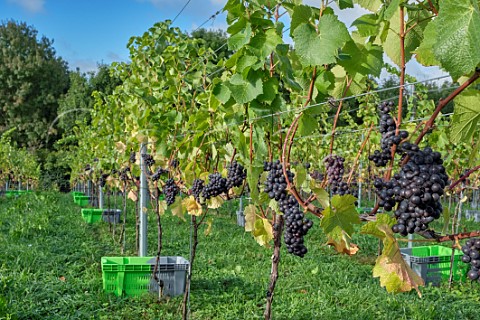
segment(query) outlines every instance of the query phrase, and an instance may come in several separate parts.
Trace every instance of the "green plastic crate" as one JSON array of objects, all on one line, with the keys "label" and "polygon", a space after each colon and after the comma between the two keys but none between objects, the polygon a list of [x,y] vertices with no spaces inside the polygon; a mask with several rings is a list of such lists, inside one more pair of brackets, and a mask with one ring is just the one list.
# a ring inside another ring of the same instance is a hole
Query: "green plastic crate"
[{"label": "green plastic crate", "polygon": [[6,191],[5,192],[5,196],[10,198],[11,197],[17,197],[24,194],[33,192],[30,190],[8,190]]},{"label": "green plastic crate", "polygon": [[88,206],[89,204],[90,197],[88,196],[75,196],[74,198],[74,202],[79,205],[79,206],[84,207]]},{"label": "green plastic crate", "polygon": [[[431,284],[436,286],[440,285],[441,282],[449,279],[450,271],[450,264],[452,249],[447,247],[436,245],[430,246],[422,246],[410,248],[401,248],[401,253],[403,258],[409,265],[425,282],[425,284]],[[465,278],[467,270],[466,265],[461,262],[461,258],[463,254],[460,250],[455,249],[454,258],[452,266],[453,280],[457,281]]]},{"label": "green plastic crate", "polygon": [[[113,293],[118,296],[125,294],[127,296],[137,296],[153,292],[158,294],[159,288],[157,281],[155,281],[152,275],[155,265],[156,257],[102,257],[101,261],[102,265],[103,288],[106,293]],[[184,294],[187,271],[190,263],[182,257],[176,256],[161,257],[157,274],[159,279],[163,282],[163,295],[175,296]]]},{"label": "green plastic crate", "polygon": [[74,198],[77,196],[84,196],[84,193],[82,192],[76,191],[72,191],[71,193]]},{"label": "green plastic crate", "polygon": [[91,208],[85,209],[85,208],[80,210],[83,218],[86,222],[91,224],[96,222],[101,221],[102,217],[102,212],[103,214],[104,209],[99,209]]}]

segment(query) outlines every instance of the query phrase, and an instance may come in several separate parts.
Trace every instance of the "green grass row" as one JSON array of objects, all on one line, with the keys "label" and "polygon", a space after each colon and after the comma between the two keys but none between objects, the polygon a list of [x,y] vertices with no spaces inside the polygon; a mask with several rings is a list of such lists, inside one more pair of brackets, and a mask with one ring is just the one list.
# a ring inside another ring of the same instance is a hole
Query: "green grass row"
[{"label": "green grass row", "polygon": [[[155,297],[124,298],[102,292],[101,256],[120,256],[120,245],[114,240],[108,222],[89,225],[82,220],[79,207],[74,204],[71,196],[55,193],[28,194],[12,199],[0,198],[0,319],[181,319],[181,296],[157,302]],[[480,283],[456,283],[450,291],[446,286],[422,288],[423,297],[419,298],[415,292],[394,295],[386,292],[372,276],[372,269],[379,241],[360,235],[353,238],[362,250],[357,256],[349,257],[336,254],[327,246],[316,221],[306,238],[309,253],[303,259],[288,255],[283,246],[278,283],[274,294],[273,319],[478,319],[480,303]],[[235,206],[231,206],[209,216],[213,223],[210,235],[204,236],[205,227],[201,228],[197,257],[195,262],[190,303],[191,319],[262,319],[271,263],[271,250],[258,246],[251,235],[236,225]],[[189,257],[190,224],[167,214],[163,216],[164,234],[163,255]],[[128,210],[127,255],[134,255],[135,232],[133,211]],[[153,213],[149,215],[149,253],[153,256],[156,249],[156,219]],[[115,231],[117,239],[120,229],[118,225]]]}]

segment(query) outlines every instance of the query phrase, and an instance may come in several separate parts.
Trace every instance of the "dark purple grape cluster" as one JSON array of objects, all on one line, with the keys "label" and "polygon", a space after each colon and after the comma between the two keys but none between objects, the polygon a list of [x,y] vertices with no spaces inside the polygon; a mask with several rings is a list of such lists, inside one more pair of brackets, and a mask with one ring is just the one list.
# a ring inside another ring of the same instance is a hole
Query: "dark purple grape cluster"
[{"label": "dark purple grape cluster", "polygon": [[467,274],[468,278],[473,281],[477,279],[480,283],[480,238],[472,238],[466,241],[465,245],[462,246],[462,251],[464,254],[461,259],[465,263],[470,264],[471,268]]},{"label": "dark purple grape cluster", "polygon": [[369,156],[369,160],[374,162],[377,167],[385,167],[392,158],[391,149],[393,145],[399,145],[401,141],[408,137],[408,131],[399,131],[399,135],[396,135],[396,131],[397,127],[394,118],[390,114],[394,106],[393,102],[385,102],[378,106],[380,114],[380,123],[381,143],[380,141],[381,150],[375,150],[373,154]]},{"label": "dark purple grape cluster", "polygon": [[391,228],[395,233],[399,233],[403,236],[417,232],[427,230],[429,223],[441,216],[443,210],[440,199],[444,192],[444,187],[448,182],[448,178],[439,152],[434,152],[431,148],[427,147],[422,151],[415,145],[409,144],[407,145],[402,145],[402,151],[409,155],[409,160],[401,169],[399,173],[394,174],[393,178],[387,182],[379,178],[375,178],[374,185],[380,199],[379,206],[384,208],[385,211],[391,211],[397,205],[395,216],[398,222]]},{"label": "dark purple grape cluster", "polygon": [[[288,252],[297,256],[302,257],[307,253],[307,249],[304,244],[304,237],[312,226],[313,222],[305,217],[300,208],[298,201],[286,190],[287,184],[283,171],[283,167],[279,160],[275,162],[264,162],[264,171],[268,171],[269,173],[265,182],[264,192],[268,193],[269,198],[274,199],[278,202],[279,210],[284,214],[285,225],[286,229],[284,235],[284,242],[286,245]],[[293,182],[294,174],[288,170],[287,175],[290,182]]]},{"label": "dark purple grape cluster", "polygon": [[179,187],[175,184],[175,182],[172,178],[168,178],[170,179],[167,179],[165,184],[163,188],[163,193],[165,196],[165,198],[167,205],[171,205],[175,202],[175,198],[179,192],[180,191]]},{"label": "dark purple grape cluster", "polygon": [[347,194],[356,195],[356,191],[354,187],[353,189],[347,182],[343,181],[342,181],[339,183],[331,186],[331,188],[332,194],[337,195],[345,195]]},{"label": "dark purple grape cluster", "polygon": [[195,179],[193,182],[192,186],[191,191],[195,199],[198,203],[201,203],[201,199],[200,197],[205,187],[205,181],[201,179]]},{"label": "dark purple grape cluster", "polygon": [[126,172],[130,172],[130,168],[128,167],[124,167],[126,168],[121,169],[119,177],[121,181],[124,181],[128,180],[128,173]]},{"label": "dark purple grape cluster", "polygon": [[90,164],[87,164],[84,169],[84,171],[88,171],[92,169],[91,168]]},{"label": "dark purple grape cluster", "polygon": [[158,167],[156,171],[150,177],[152,181],[158,181],[161,175],[169,172],[168,171],[168,170],[161,168],[163,167]]},{"label": "dark purple grape cluster", "polygon": [[141,156],[146,166],[147,165],[149,167],[153,166],[155,163],[155,161],[152,155],[148,154],[142,154]]},{"label": "dark purple grape cluster", "polygon": [[227,166],[227,188],[228,190],[234,187],[240,187],[243,183],[246,178],[246,170],[242,165],[235,161],[232,162],[232,163]]},{"label": "dark purple grape cluster", "polygon": [[110,175],[105,173],[101,175],[99,179],[100,188],[101,187],[103,188],[106,184],[106,180],[108,177]]},{"label": "dark purple grape cluster", "polygon": [[350,188],[349,184],[343,180],[344,168],[344,158],[340,156],[334,155],[329,155],[324,159],[324,163],[326,167],[326,172],[328,181],[330,185],[330,189],[333,195],[343,195],[350,194],[355,195],[354,190]]},{"label": "dark purple grape cluster", "polygon": [[176,168],[177,168],[179,164],[179,163],[178,159],[174,159],[172,160],[171,160],[169,165],[171,166],[169,167]]},{"label": "dark purple grape cluster", "polygon": [[219,195],[228,192],[227,183],[227,179],[222,177],[220,173],[214,173],[209,175],[209,182],[204,188],[202,192],[202,197],[207,200],[211,198]]},{"label": "dark purple grape cluster", "polygon": [[129,159],[130,163],[135,163],[136,161],[136,153],[132,151],[130,154],[130,155]]},{"label": "dark purple grape cluster", "polygon": [[326,173],[328,181],[332,186],[337,185],[338,185],[342,182],[344,171],[344,161],[345,161],[343,157],[335,155],[329,155],[324,159],[324,163],[326,168]]},{"label": "dark purple grape cluster", "polygon": [[310,177],[316,181],[319,182],[323,181],[324,177],[324,175],[320,172],[318,170],[314,170],[310,173]]}]

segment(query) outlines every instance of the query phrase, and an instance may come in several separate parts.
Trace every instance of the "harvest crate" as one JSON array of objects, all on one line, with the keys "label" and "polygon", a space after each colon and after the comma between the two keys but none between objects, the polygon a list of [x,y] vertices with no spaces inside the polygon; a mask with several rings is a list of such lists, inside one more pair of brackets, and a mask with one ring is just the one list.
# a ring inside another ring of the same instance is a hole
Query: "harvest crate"
[{"label": "harvest crate", "polygon": [[[159,287],[152,275],[155,267],[156,257],[102,257],[101,261],[102,265],[103,287],[104,291],[108,293],[112,292],[116,295],[137,296],[151,292],[159,293]],[[189,261],[180,256],[166,256],[160,258],[159,268],[157,272],[159,280],[163,281],[163,294],[171,296],[182,295],[185,291],[185,285]]]},{"label": "harvest crate", "polygon": [[97,222],[101,220],[102,216],[104,210],[103,209],[87,208],[89,209],[83,208],[85,209],[81,209],[82,218],[88,223],[93,223]]},{"label": "harvest crate", "polygon": [[[450,264],[452,249],[447,247],[436,245],[430,246],[422,246],[410,248],[401,248],[401,253],[403,258],[409,265],[425,282],[425,284],[431,283],[433,285],[438,286],[441,281],[448,280],[450,273]],[[466,266],[461,262],[462,252],[456,249],[455,251],[452,269],[453,276],[453,280],[465,279],[466,270]]]},{"label": "harvest crate", "polygon": [[89,196],[75,196],[74,198],[74,202],[82,207],[84,207],[88,206],[90,198]]},{"label": "harvest crate", "polygon": [[120,218],[121,210],[119,209],[103,209],[102,216],[103,221],[113,223],[120,223]]}]

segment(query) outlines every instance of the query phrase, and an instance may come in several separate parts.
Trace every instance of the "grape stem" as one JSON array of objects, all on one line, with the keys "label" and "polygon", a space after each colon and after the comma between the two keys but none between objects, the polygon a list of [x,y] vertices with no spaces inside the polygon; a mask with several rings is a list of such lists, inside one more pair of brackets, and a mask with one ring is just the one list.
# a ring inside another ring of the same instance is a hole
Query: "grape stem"
[{"label": "grape stem", "polygon": [[[464,90],[473,83],[480,77],[480,68],[477,68],[473,75],[471,77],[444,99],[441,99],[438,104],[432,115],[426,123],[422,131],[415,141],[415,144],[419,144],[423,138],[427,133],[433,126],[435,120],[438,116],[443,108],[452,100]],[[402,166],[408,162],[409,158],[408,155],[402,162]]]},{"label": "grape stem", "polygon": [[355,170],[360,156],[365,146],[368,141],[372,130],[374,125],[373,121],[366,136],[366,137],[362,143],[362,144],[357,154],[352,167],[349,174],[347,181],[347,184],[350,185],[353,174]]},{"label": "grape stem", "polygon": [[456,186],[467,178],[473,173],[478,170],[480,170],[480,164],[472,169],[466,172],[465,174],[461,175],[461,176],[458,180],[454,182],[449,186],[449,190],[451,190],[456,187]]},{"label": "grape stem", "polygon": [[302,207],[317,216],[322,217],[320,209],[316,207],[310,203],[307,204],[301,197],[298,193],[294,185],[290,181],[287,172],[290,166],[290,158],[291,148],[296,131],[298,127],[298,122],[303,113],[300,113],[294,120],[291,125],[287,133],[285,138],[283,147],[282,152],[281,162],[283,163],[282,167],[284,176],[287,184],[287,189],[295,198]]},{"label": "grape stem", "polygon": [[339,103],[336,114],[335,113],[334,121],[332,129],[330,145],[330,155],[332,154],[333,150],[334,140],[335,136],[335,132],[340,112],[342,108],[344,99],[350,87],[353,80],[353,78],[350,79],[349,80],[347,76],[346,79],[347,83],[343,93],[342,98]]}]

